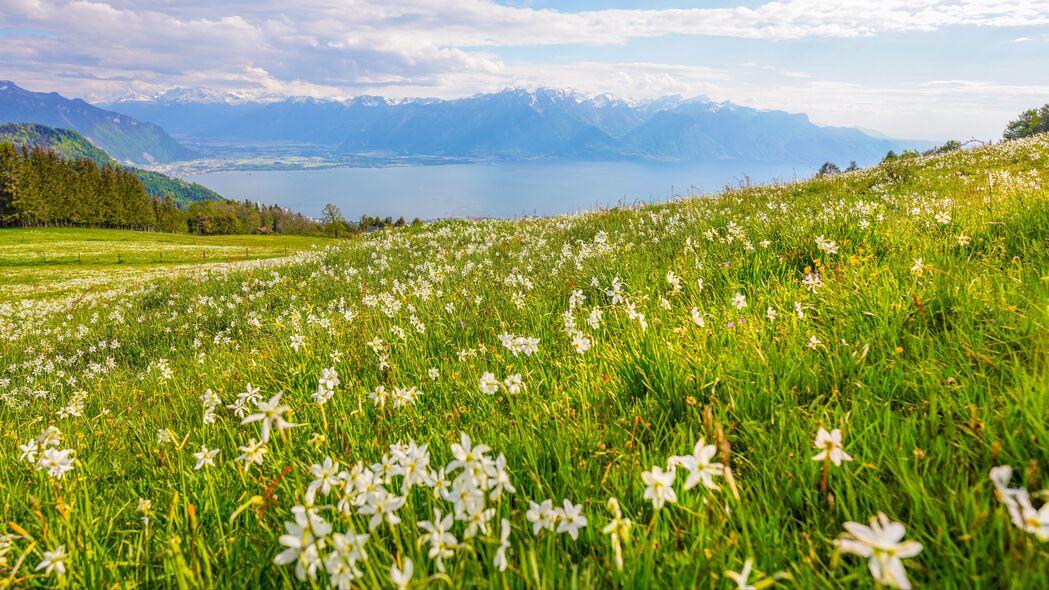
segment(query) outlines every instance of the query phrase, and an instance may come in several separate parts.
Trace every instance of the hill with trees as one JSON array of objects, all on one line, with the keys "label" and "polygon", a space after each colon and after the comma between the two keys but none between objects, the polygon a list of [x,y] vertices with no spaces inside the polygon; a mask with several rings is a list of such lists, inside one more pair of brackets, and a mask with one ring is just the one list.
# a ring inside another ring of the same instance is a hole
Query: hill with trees
[{"label": "hill with trees", "polygon": [[78,132],[66,129],[58,129],[39,124],[27,123],[0,123],[0,142],[8,142],[20,149],[36,147],[46,151],[52,151],[64,158],[71,160],[87,159],[102,167],[121,167],[136,176],[144,184],[148,194],[159,199],[170,196],[177,204],[184,207],[194,202],[209,200],[224,200],[224,197],[202,185],[171,177],[158,172],[150,171],[120,164]]},{"label": "hill with trees", "polygon": [[33,147],[21,152],[12,143],[2,142],[0,146],[0,225],[34,226],[39,225],[78,225],[147,230],[178,231],[182,214],[171,197],[161,200],[150,197],[142,183],[130,172],[119,167],[100,166],[90,159],[68,160],[54,151]]},{"label": "hill with trees", "polygon": [[139,173],[168,184],[176,181],[165,176],[118,165],[97,148],[93,151],[84,145],[83,138],[74,132],[37,126],[15,126],[10,133],[26,141],[19,147],[9,141],[0,140],[0,226],[79,226],[132,229],[208,235],[260,233],[319,234],[322,229],[316,221],[278,206],[264,206],[256,203],[227,201],[221,198],[192,202],[183,208],[171,193],[153,196]]}]

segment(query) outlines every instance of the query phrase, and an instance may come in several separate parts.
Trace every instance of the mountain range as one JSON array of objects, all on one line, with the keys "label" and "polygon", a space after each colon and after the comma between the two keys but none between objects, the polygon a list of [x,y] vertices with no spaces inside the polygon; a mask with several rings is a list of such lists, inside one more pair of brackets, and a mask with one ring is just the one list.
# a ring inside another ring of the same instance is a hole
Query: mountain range
[{"label": "mountain range", "polygon": [[0,80],[0,122],[27,122],[75,130],[119,161],[138,164],[156,164],[193,159],[201,155],[173,138],[168,131],[186,143],[205,147],[231,142],[254,147],[271,143],[310,144],[337,156],[363,155],[404,159],[433,157],[456,160],[632,160],[687,161],[736,160],[815,164],[825,161],[873,163],[892,150],[929,148],[932,142],[890,139],[852,128],[817,126],[806,115],[756,109],[700,97],[685,99],[677,95],[642,101],[627,101],[609,95],[587,96],[559,89],[513,89],[452,100],[428,99],[395,100],[377,96],[361,96],[346,100],[295,98],[256,100],[209,90],[176,88],[154,97],[134,96],[98,107],[54,93],[31,92]]},{"label": "mountain range", "polygon": [[673,96],[633,103],[607,95],[588,97],[569,91],[541,88],[532,90],[516,89],[452,100],[426,99],[394,100],[376,96],[362,96],[347,100],[295,98],[264,102],[208,91],[176,89],[154,97],[132,97],[104,106],[160,125],[187,141],[304,142],[323,145],[334,152],[344,154],[384,154],[394,156],[436,156],[465,159],[702,160],[730,159],[806,163],[855,160],[863,164],[877,161],[890,150],[928,148],[933,142],[886,139],[856,129],[813,125],[806,115],[755,109],[701,97],[689,99]]},{"label": "mountain range", "polygon": [[153,123],[143,122],[121,113],[106,110],[92,105],[80,99],[68,99],[54,92],[48,93],[28,91],[9,81],[0,81],[0,123],[33,123],[76,131],[114,158],[123,162],[139,164],[150,164],[193,159],[197,154],[174,139],[161,127]]}]

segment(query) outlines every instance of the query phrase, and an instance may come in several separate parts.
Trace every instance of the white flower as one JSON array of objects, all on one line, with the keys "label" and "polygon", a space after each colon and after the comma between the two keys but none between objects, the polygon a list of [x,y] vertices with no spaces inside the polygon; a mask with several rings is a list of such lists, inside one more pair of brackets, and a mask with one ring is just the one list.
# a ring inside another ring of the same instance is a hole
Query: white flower
[{"label": "white flower", "polygon": [[838,251],[838,247],[834,241],[829,240],[825,240],[823,236],[817,236],[816,241],[817,245],[820,250],[828,254],[836,254]]},{"label": "white flower", "polygon": [[672,292],[679,293],[682,289],[680,277],[679,277],[672,271],[668,271],[666,275],[666,280],[668,284],[672,286]]},{"label": "white flower", "polygon": [[733,306],[738,309],[742,309],[747,307],[746,297],[740,293],[736,293],[733,297],[732,302]]},{"label": "white flower", "polygon": [[300,348],[304,346],[304,337],[300,335],[294,335],[290,337],[290,346],[296,351],[294,352],[299,352]]},{"label": "white flower", "polygon": [[691,310],[691,318],[695,325],[699,327],[705,327],[705,322],[703,317],[698,308],[694,307]]},{"label": "white flower", "polygon": [[322,375],[320,381],[327,389],[334,389],[339,386],[341,382],[338,377],[337,371],[334,367],[322,369]]},{"label": "white flower", "polygon": [[252,464],[262,465],[264,454],[269,451],[264,444],[256,441],[256,439],[251,438],[246,446],[241,446],[237,448],[243,453],[237,457],[237,461],[244,461],[244,466],[246,470]]},{"label": "white flower", "polygon": [[812,293],[817,293],[819,289],[824,286],[821,276],[813,273],[809,273],[804,277],[802,282],[806,288],[806,290]]},{"label": "white flower", "polygon": [[522,378],[520,374],[512,374],[504,380],[504,384],[509,394],[517,394],[524,390],[525,386]]},{"label": "white flower", "polygon": [[947,212],[941,211],[936,214],[935,218],[938,223],[946,225],[950,222],[952,218]]},{"label": "white flower", "polygon": [[814,350],[818,348],[822,343],[820,339],[814,335],[809,337],[807,347]]},{"label": "white flower", "polygon": [[768,321],[773,322],[776,320],[778,313],[776,309],[772,306],[768,306],[766,310],[766,317]]},{"label": "white flower", "polygon": [[603,312],[598,308],[593,308],[589,314],[587,319],[587,323],[592,329],[596,330],[600,328]]},{"label": "white flower", "polygon": [[357,563],[366,559],[365,547],[369,534],[358,535],[351,532],[350,534],[337,533],[331,534],[331,545],[333,549],[324,559],[324,565],[329,577],[329,586],[341,590],[351,590],[353,581],[363,576],[363,572],[357,567]]},{"label": "white flower", "polygon": [[393,401],[394,401],[393,406],[396,409],[408,405],[414,405],[420,393],[415,387],[406,388],[396,387],[392,395]]},{"label": "white flower", "polygon": [[516,490],[509,478],[509,474],[506,468],[506,458],[501,453],[487,470],[489,472],[488,483],[490,487],[489,497],[494,501],[498,499],[504,492],[511,494],[516,493]]},{"label": "white flower", "polygon": [[20,452],[20,460],[30,463],[36,463],[40,449],[39,444],[36,439],[31,439],[26,443],[19,446]]},{"label": "white flower", "polygon": [[73,453],[72,449],[59,450],[54,448],[47,448],[43,452],[37,462],[36,469],[39,471],[46,470],[49,476],[56,479],[62,479],[65,474],[73,469],[76,461],[71,455]]},{"label": "white flower", "polygon": [[367,396],[373,403],[375,407],[384,407],[386,402],[390,396],[384,386],[380,385],[375,388],[376,389]]},{"label": "white flower", "polygon": [[567,499],[563,499],[563,508],[557,510],[557,525],[556,532],[561,533],[567,532],[573,540],[578,539],[578,531],[587,525],[587,518],[582,515],[582,504],[575,505]]},{"label": "white flower", "polygon": [[533,534],[537,534],[543,529],[553,530],[555,523],[555,514],[551,500],[545,500],[540,504],[530,500],[529,503],[529,508],[526,514],[527,520],[533,524]]},{"label": "white flower", "polygon": [[500,543],[493,561],[493,564],[500,572],[505,571],[508,566],[507,551],[510,547],[509,537],[511,532],[511,527],[510,522],[506,519],[502,519],[500,524],[501,528],[500,537]]},{"label": "white flower", "polygon": [[[440,373],[437,368],[430,368],[428,371],[428,375],[431,381],[436,381],[439,377]],[[410,563],[410,560],[407,561]]]},{"label": "white flower", "polygon": [[627,542],[632,521],[628,518],[623,518],[618,500],[614,497],[610,497],[608,501],[608,507],[613,513],[613,519],[602,529],[602,533],[610,536],[617,570],[622,571],[623,565],[622,543]]},{"label": "white flower", "polygon": [[713,481],[714,476],[724,476],[724,464],[710,461],[716,455],[717,449],[715,445],[706,445],[704,438],[695,443],[692,455],[678,456],[669,457],[668,466],[672,469],[678,467],[684,467],[689,473],[683,488],[687,491],[701,482],[706,488],[715,490],[720,488]]},{"label": "white flower", "polygon": [[407,498],[388,493],[385,488],[379,487],[376,491],[368,495],[365,504],[357,512],[362,515],[371,515],[369,522],[369,529],[374,530],[385,521],[392,528],[402,521],[397,514],[398,510],[404,506]]},{"label": "white flower", "polygon": [[215,467],[214,459],[219,453],[221,449],[214,449],[210,450],[206,448],[206,446],[202,444],[199,452],[192,454],[197,460],[194,470],[199,470],[205,466]]},{"label": "white flower", "polygon": [[871,573],[878,583],[906,590],[911,588],[902,559],[913,557],[922,552],[922,545],[913,541],[903,541],[906,531],[903,524],[890,521],[885,514],[879,512],[877,516],[870,518],[870,527],[854,522],[846,522],[844,526],[847,532],[841,535],[834,543],[839,551],[868,558]]},{"label": "white flower", "polygon": [[502,383],[497,379],[493,373],[489,372],[485,372],[480,379],[480,383],[479,383],[482,393],[489,395],[494,394],[498,392]]},{"label": "white flower", "polygon": [[66,555],[64,545],[60,545],[55,549],[51,551],[45,551],[43,555],[43,560],[36,566],[35,571],[43,570],[46,575],[54,574],[60,577],[64,575],[66,571],[65,563]]},{"label": "white flower", "polygon": [[398,568],[396,563],[391,563],[390,574],[391,580],[398,590],[406,590],[409,586],[413,575],[414,565],[411,558],[405,557],[401,568]]},{"label": "white flower", "polygon": [[296,506],[292,508],[294,522],[285,522],[286,534],[279,536],[279,542],[287,548],[274,558],[274,564],[281,565],[296,562],[296,575],[300,581],[305,581],[308,577],[315,580],[317,571],[321,566],[320,550],[324,545],[326,539],[332,530],[331,525],[322,518],[313,510],[308,510],[302,506]]},{"label": "white flower", "polygon": [[644,498],[652,501],[653,507],[656,510],[662,509],[665,503],[676,503],[677,497],[673,487],[674,480],[676,474],[674,469],[672,468],[665,472],[659,466],[655,466],[649,471],[642,472],[642,479],[647,487],[644,493]]},{"label": "white flower", "polygon": [[307,488],[305,495],[306,504],[313,504],[315,499],[316,492],[320,491],[322,495],[327,495],[331,492],[332,488],[337,486],[343,482],[338,474],[340,467],[329,455],[321,464],[313,464],[310,469],[313,479]]},{"label": "white flower", "polygon": [[441,511],[435,507],[434,511],[435,515],[433,521],[421,521],[417,525],[426,532],[418,538],[417,542],[421,545],[429,543],[430,547],[428,554],[429,558],[435,560],[438,571],[444,572],[445,568],[443,560],[454,556],[454,550],[458,545],[457,539],[450,531],[453,525],[452,515],[447,515],[442,518]]},{"label": "white flower", "polygon": [[606,291],[606,295],[611,299],[611,304],[616,305],[621,304],[624,300],[622,293],[622,287],[621,280],[618,276],[613,279],[611,287]]},{"label": "white flower", "polygon": [[173,442],[174,436],[170,430],[166,429],[157,429],[157,436],[158,444],[164,444]]},{"label": "white flower", "polygon": [[290,406],[284,405],[280,405],[280,399],[283,393],[281,391],[271,398],[268,402],[264,401],[257,402],[256,406],[257,412],[248,416],[243,419],[242,424],[247,424],[252,422],[261,421],[262,425],[261,438],[263,442],[268,442],[270,437],[271,430],[274,428],[281,430],[295,425],[284,420],[283,414],[291,410]]},{"label": "white flower", "polygon": [[460,443],[451,445],[450,449],[454,458],[446,467],[450,471],[461,468],[469,472],[483,466],[486,460],[491,460],[484,456],[491,449],[487,445],[481,444],[473,446],[471,441],[467,434],[460,432]]},{"label": "white flower", "polygon": [[924,271],[926,267],[923,262],[923,258],[916,258],[911,268],[911,273],[919,276],[923,275]]},{"label": "white flower", "polygon": [[837,466],[841,465],[842,461],[853,461],[852,457],[844,452],[842,442],[842,434],[840,430],[836,428],[829,432],[821,426],[818,431],[814,443],[815,448],[821,449],[819,453],[812,458],[813,461],[822,461],[829,460]]},{"label": "white flower", "polygon": [[1049,541],[1049,502],[1045,502],[1040,509],[1035,509],[1031,503],[1030,495],[1026,489],[1007,487],[1012,476],[1012,469],[1008,464],[991,469],[989,476],[995,487],[995,492],[1000,501],[1007,506],[1014,525],[1026,532],[1033,534],[1042,541]]},{"label": "white flower", "polygon": [[576,331],[573,335],[572,345],[577,353],[582,354],[588,351],[591,347],[592,343],[591,339],[587,337],[581,332]]}]

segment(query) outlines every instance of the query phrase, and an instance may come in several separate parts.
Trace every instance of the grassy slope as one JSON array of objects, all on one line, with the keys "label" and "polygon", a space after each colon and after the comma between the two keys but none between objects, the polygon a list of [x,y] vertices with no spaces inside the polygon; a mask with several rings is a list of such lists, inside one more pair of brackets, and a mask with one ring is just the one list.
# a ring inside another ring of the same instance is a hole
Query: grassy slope
[{"label": "grassy slope", "polygon": [[[730,192],[717,198],[545,220],[444,223],[375,235],[332,251],[307,253],[274,267],[216,272],[65,305],[16,304],[0,310],[0,365],[13,367],[0,382],[0,501],[5,517],[33,538],[15,540],[16,551],[32,553],[16,576],[26,576],[47,548],[66,545],[70,583],[80,586],[296,587],[294,567],[273,565],[283,524],[311,481],[310,466],[330,456],[346,464],[378,461],[391,442],[430,443],[433,466],[444,465],[461,431],[505,454],[517,493],[492,505],[513,526],[509,571],[494,572],[495,539],[477,538],[450,560],[446,581],[478,587],[729,587],[722,573],[753,557],[760,570],[790,572],[798,588],[875,587],[864,561],[849,555],[835,560],[832,542],[846,521],[864,521],[880,510],[902,523],[925,550],[906,564],[916,587],[1049,587],[1049,546],[1012,526],[986,475],[991,466],[1011,463],[1018,471],[1011,484],[1033,491],[1049,487],[1047,313],[1049,139],[1041,138],[797,184]],[[220,407],[215,425],[202,425],[201,394],[210,387],[228,404],[251,382],[267,396],[282,390],[300,426],[274,438],[264,464],[244,472],[236,448],[260,432]],[[699,437],[716,443],[735,476],[738,500],[720,477],[718,491],[676,489],[680,500],[657,513],[643,497],[642,471],[689,451]],[[435,572],[415,524],[450,505],[417,488],[401,511],[402,526],[373,531],[363,569],[365,587],[386,586],[394,554],[414,559],[417,581]],[[80,464],[57,483],[18,459],[18,446],[52,423],[60,427]],[[535,537],[524,515],[529,499],[580,502],[589,522],[577,541],[547,532]],[[819,425],[844,429],[846,450],[855,460],[831,471],[828,494],[820,491],[820,465],[809,458]],[[635,522],[622,573],[616,572],[604,527],[612,495]],[[422,389],[415,407],[375,410],[364,396],[379,384]],[[578,327],[595,340],[590,352],[576,355],[562,327],[573,288],[588,298],[573,314]],[[336,351],[342,384],[322,412],[309,396]],[[477,383],[486,370],[500,377],[521,372],[527,391],[482,395]],[[504,332],[541,338],[536,356],[512,356],[496,338]],[[647,330],[604,293],[618,275],[628,301],[646,316]],[[367,529],[367,517],[321,513],[339,531]],[[82,417],[56,416],[78,388],[88,392]],[[216,468],[193,469],[199,445],[221,449]],[[145,527],[134,510],[140,497],[153,501],[152,523]],[[810,270],[821,274],[825,287],[812,294],[801,282]],[[600,329],[583,321],[593,307],[605,312]],[[838,254],[820,253],[817,236],[837,242]],[[365,343],[382,338],[389,367]],[[160,445],[154,433],[171,428],[178,443]],[[673,294],[666,271],[681,276],[683,290]],[[88,369],[109,357],[116,365],[106,373]],[[171,364],[169,380],[154,367],[161,357]],[[288,345],[293,334],[307,338],[299,353]],[[692,323],[691,308],[705,315],[705,328]],[[116,340],[120,347],[98,352],[95,343]],[[736,293],[746,295],[746,308],[731,305]]]}]

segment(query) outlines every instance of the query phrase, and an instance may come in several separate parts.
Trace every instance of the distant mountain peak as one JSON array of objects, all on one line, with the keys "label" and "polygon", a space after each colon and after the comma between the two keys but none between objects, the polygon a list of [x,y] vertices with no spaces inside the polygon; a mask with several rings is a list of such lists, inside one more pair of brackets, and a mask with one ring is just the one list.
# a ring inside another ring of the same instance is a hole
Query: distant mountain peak
[{"label": "distant mountain peak", "polygon": [[252,97],[239,93],[229,92],[206,88],[175,87],[152,95],[147,95],[139,93],[130,93],[115,101],[111,104],[118,105],[132,103],[148,103],[164,105],[233,105],[248,102],[264,102],[263,98]]}]

